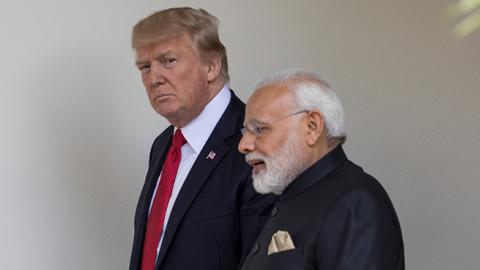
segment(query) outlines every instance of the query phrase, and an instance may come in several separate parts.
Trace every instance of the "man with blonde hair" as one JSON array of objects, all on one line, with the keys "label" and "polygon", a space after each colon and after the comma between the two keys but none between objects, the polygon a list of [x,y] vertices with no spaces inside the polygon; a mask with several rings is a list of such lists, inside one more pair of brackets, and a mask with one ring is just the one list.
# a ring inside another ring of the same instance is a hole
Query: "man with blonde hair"
[{"label": "man with blonde hair", "polygon": [[244,105],[228,87],[229,78],[226,51],[218,36],[217,19],[204,10],[188,8],[173,8],[154,13],[136,24],[132,34],[132,46],[136,54],[136,65],[140,72],[151,105],[156,112],[166,118],[171,125],[155,139],[150,154],[149,167],[135,214],[135,231],[129,270],[178,269],[230,270],[237,268],[242,257],[254,241],[264,222],[267,211],[271,208],[272,197],[257,195],[252,186],[249,168],[236,148],[241,137],[240,131],[244,114]]},{"label": "man with blonde hair", "polygon": [[344,112],[340,99],[326,82],[313,73],[304,70],[292,69],[268,76],[259,84],[247,103],[244,123],[243,136],[238,147],[241,152],[246,154],[246,160],[253,168],[254,187],[261,194],[273,193],[280,195],[270,217],[242,266],[242,270],[318,269],[325,270],[404,270],[403,241],[399,223],[393,206],[386,192],[378,182],[347,158],[342,148],[346,138]]}]

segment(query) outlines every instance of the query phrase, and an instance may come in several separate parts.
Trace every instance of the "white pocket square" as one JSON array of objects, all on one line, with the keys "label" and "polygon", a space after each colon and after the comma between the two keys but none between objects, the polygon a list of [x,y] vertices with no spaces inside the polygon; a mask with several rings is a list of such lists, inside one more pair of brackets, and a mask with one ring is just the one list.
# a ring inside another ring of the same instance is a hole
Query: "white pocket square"
[{"label": "white pocket square", "polygon": [[272,237],[271,241],[268,247],[268,255],[284,251],[289,250],[295,249],[295,247],[292,239],[290,235],[287,231],[277,231]]}]

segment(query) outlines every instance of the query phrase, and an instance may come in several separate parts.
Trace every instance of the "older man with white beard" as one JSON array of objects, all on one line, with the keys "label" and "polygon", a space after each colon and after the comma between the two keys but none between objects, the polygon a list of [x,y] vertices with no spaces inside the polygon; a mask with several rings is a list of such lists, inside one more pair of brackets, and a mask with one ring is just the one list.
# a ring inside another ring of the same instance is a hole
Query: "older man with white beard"
[{"label": "older man with white beard", "polygon": [[314,269],[331,270],[376,269],[404,270],[404,255],[402,235],[397,216],[388,195],[378,181],[347,159],[342,147],[346,138],[343,106],[338,97],[328,84],[313,73],[302,70],[288,70],[268,76],[260,82],[247,104],[242,138],[238,147],[240,152],[246,154],[246,160],[253,168],[252,175],[256,191],[263,194],[272,193],[280,196],[271,212],[271,216],[243,264],[242,270],[283,269]]}]

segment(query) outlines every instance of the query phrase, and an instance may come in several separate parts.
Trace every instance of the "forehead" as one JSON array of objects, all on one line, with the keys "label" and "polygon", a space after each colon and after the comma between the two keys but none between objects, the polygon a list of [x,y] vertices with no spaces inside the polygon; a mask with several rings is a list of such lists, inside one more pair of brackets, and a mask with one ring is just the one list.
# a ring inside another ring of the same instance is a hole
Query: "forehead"
[{"label": "forehead", "polygon": [[281,116],[286,113],[294,109],[296,105],[295,101],[292,94],[289,90],[286,85],[273,85],[261,88],[255,91],[249,99],[247,103],[246,110],[246,122],[255,120],[259,121],[263,120],[267,121],[274,118]]},{"label": "forehead", "polygon": [[169,37],[156,41],[154,41],[138,45],[135,50],[137,60],[147,59],[151,57],[157,57],[158,55],[170,53],[191,53],[196,55],[194,48],[193,43],[189,35],[185,34],[181,34],[181,35]]}]

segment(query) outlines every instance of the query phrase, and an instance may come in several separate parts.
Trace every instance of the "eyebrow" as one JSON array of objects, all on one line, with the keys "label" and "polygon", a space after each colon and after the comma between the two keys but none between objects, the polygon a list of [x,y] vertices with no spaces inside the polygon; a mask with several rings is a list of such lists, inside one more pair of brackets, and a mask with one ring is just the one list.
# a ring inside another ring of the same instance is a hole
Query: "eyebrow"
[{"label": "eyebrow", "polygon": [[[154,55],[153,59],[154,58],[156,60],[164,58],[167,55],[171,53],[175,49],[167,49],[166,51],[162,52],[157,55]],[[149,60],[139,59],[137,59],[135,63],[136,66],[139,66],[144,64],[150,62]]]},{"label": "eyebrow", "polygon": [[247,125],[267,125],[267,123],[265,122],[263,122],[255,118],[252,119],[248,121],[249,122],[244,123],[244,128]]}]

